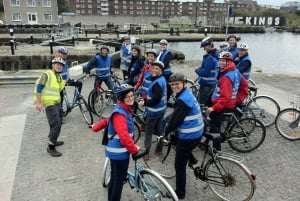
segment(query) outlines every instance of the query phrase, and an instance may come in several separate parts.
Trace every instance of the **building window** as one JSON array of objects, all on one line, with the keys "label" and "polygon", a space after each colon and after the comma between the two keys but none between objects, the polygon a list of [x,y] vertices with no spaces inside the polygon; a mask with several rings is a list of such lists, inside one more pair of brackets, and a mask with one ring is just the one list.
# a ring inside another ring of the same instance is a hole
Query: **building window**
[{"label": "building window", "polygon": [[51,0],[43,0],[42,2],[42,6],[45,7],[51,7]]},{"label": "building window", "polygon": [[11,0],[11,6],[20,6],[20,0]]},{"label": "building window", "polygon": [[28,19],[28,23],[31,24],[37,24],[38,23],[37,14],[36,12],[29,12],[27,13]]},{"label": "building window", "polygon": [[115,10],[115,15],[118,15],[119,13],[119,11],[117,10]]},{"label": "building window", "polygon": [[22,17],[20,13],[13,13],[12,16],[12,21],[22,21]]},{"label": "building window", "polygon": [[92,14],[93,13],[92,10],[88,10],[88,14]]},{"label": "building window", "polygon": [[44,21],[47,22],[52,22],[52,14],[44,14]]},{"label": "building window", "polygon": [[36,7],[36,0],[27,0],[27,6],[30,7]]},{"label": "building window", "polygon": [[92,0],[89,0],[86,2],[91,3],[92,3]]},{"label": "building window", "polygon": [[92,8],[92,5],[88,5],[88,8]]},{"label": "building window", "polygon": [[117,4],[118,4],[118,0],[115,0],[114,3]]}]

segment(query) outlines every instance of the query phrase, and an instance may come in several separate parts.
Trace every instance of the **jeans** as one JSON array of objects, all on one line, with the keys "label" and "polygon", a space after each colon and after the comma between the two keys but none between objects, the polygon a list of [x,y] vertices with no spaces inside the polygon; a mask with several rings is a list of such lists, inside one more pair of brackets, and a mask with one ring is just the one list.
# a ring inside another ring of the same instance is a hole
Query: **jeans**
[{"label": "jeans", "polygon": [[[209,132],[212,133],[220,133],[221,137],[222,138],[221,130],[221,126],[223,121],[223,111],[219,112],[217,112],[213,111],[212,113],[211,111],[210,117],[211,121],[210,122],[210,128]],[[216,150],[221,151],[221,143],[222,139],[219,139],[220,140],[214,140],[213,142],[213,146]]]},{"label": "jeans", "polygon": [[113,90],[113,83],[111,77],[107,78],[109,79],[103,80],[99,80],[95,79],[94,87],[95,89],[98,85],[97,84],[97,82],[101,82],[99,83],[104,82],[105,82],[106,85],[109,90]]},{"label": "jeans", "polygon": [[60,134],[62,121],[62,115],[63,117],[62,109],[60,103],[46,107],[46,114],[50,128],[50,131],[48,137],[50,142],[51,142],[55,143],[57,140]]},{"label": "jeans", "polygon": [[175,190],[178,196],[182,197],[183,196],[184,198],[186,191],[186,167],[189,160],[193,158],[192,153],[192,151],[196,146],[199,139],[188,140],[184,140],[178,139],[176,146],[175,164],[176,178],[176,190]]},{"label": "jeans", "polygon": [[146,118],[145,129],[145,137],[144,146],[146,147],[150,147],[151,145],[152,138],[152,134],[154,134],[158,136],[161,136],[163,134],[162,125],[163,115],[162,115],[158,117],[149,117],[147,114]]},{"label": "jeans", "polygon": [[110,159],[111,169],[111,179],[108,188],[108,201],[120,201],[124,182],[126,180],[127,172],[129,164],[129,157],[128,159],[122,160],[114,160]]},{"label": "jeans", "polygon": [[201,85],[199,91],[199,98],[198,103],[199,101],[200,105],[202,104],[206,106],[209,106],[210,104],[210,100],[211,96],[213,93],[215,89],[215,85],[211,86],[205,86]]}]

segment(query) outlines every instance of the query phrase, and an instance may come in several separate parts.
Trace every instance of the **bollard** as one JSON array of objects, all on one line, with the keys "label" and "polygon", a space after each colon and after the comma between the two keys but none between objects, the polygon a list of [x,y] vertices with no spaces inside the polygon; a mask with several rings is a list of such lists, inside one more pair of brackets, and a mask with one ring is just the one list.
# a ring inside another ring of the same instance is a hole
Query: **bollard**
[{"label": "bollard", "polygon": [[33,35],[31,33],[30,38],[30,44],[33,44],[34,42]]},{"label": "bollard", "polygon": [[205,31],[204,35],[207,36],[207,31],[208,31],[206,27],[204,30],[204,33]]},{"label": "bollard", "polygon": [[85,30],[85,34],[87,38],[87,30]]},{"label": "bollard", "polygon": [[101,39],[101,31],[102,30],[98,29],[98,34]]},{"label": "bollard", "polygon": [[72,37],[72,45],[75,46],[75,38],[73,34]]},{"label": "bollard", "polygon": [[[100,49],[99,48],[99,44],[98,41],[94,41],[96,42],[96,50]],[[99,36],[97,34],[96,36],[96,40],[98,40]]]},{"label": "bollard", "polygon": [[14,55],[15,54],[14,49],[14,40],[10,40],[10,43],[12,55]]},{"label": "bollard", "polygon": [[11,27],[9,30],[10,34],[10,36],[13,36],[14,35],[14,31]]},{"label": "bollard", "polygon": [[50,44],[50,54],[53,55],[53,41],[51,40],[49,44]]},{"label": "bollard", "polygon": [[51,37],[52,42],[54,42],[54,36]]}]

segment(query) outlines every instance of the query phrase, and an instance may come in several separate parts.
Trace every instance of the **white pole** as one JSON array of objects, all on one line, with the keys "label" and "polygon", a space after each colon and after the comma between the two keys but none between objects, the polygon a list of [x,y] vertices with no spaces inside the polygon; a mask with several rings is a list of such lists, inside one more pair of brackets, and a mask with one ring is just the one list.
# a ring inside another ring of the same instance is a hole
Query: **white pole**
[{"label": "white pole", "polygon": [[230,5],[228,5],[227,10],[227,16],[226,29],[225,40],[225,42],[228,34],[228,30],[229,18],[229,13]]}]

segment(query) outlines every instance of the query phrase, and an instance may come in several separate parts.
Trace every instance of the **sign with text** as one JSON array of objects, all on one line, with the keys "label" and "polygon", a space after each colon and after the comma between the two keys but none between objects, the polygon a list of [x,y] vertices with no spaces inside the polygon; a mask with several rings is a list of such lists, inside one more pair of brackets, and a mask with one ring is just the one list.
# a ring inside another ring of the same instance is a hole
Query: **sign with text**
[{"label": "sign with text", "polygon": [[230,17],[229,19],[229,23],[234,24],[241,24],[253,26],[281,26],[285,24],[285,17],[269,17],[271,16],[265,17],[242,17],[237,16],[233,17]]}]

